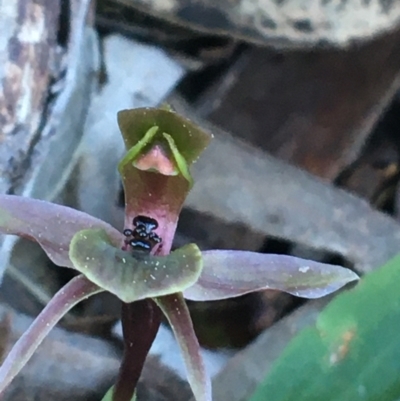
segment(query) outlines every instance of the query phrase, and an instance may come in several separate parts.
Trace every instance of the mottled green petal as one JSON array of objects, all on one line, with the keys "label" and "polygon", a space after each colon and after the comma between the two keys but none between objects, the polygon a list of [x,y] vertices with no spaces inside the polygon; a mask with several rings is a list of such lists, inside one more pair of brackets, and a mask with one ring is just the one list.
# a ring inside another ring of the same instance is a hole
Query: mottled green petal
[{"label": "mottled green petal", "polygon": [[194,244],[189,244],[173,252],[169,255],[160,257],[145,255],[134,257],[129,253],[114,247],[111,243],[105,231],[94,229],[80,231],[74,236],[71,242],[69,256],[76,269],[84,274],[90,280],[106,290],[114,294],[125,302],[131,302],[146,298],[156,297],[182,291],[196,282],[201,272],[202,266],[202,259],[200,249]]},{"label": "mottled green petal", "polygon": [[152,127],[159,127],[160,132],[169,134],[173,139],[177,147],[188,165],[192,164],[199,156],[207,146],[211,139],[211,135],[203,131],[200,127],[189,120],[170,110],[154,108],[139,108],[137,109],[120,111],[118,114],[118,123],[122,133],[126,147],[128,150],[135,146]]}]

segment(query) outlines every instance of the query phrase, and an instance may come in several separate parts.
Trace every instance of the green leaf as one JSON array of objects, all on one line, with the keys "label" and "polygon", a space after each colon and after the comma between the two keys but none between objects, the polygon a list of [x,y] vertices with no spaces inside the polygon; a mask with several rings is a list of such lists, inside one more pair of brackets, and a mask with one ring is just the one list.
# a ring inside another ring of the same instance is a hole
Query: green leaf
[{"label": "green leaf", "polygon": [[167,256],[155,257],[146,254],[142,255],[136,254],[134,256],[127,252],[114,247],[110,241],[105,231],[94,229],[82,230],[74,236],[71,242],[69,256],[76,269],[84,274],[88,279],[102,288],[114,294],[125,302],[132,302],[142,299],[156,297],[182,291],[195,283],[201,273],[202,265],[202,259],[200,249],[194,244],[190,244],[178,249]]},{"label": "green leaf", "polygon": [[335,298],[320,315],[315,326],[304,330],[289,344],[264,381],[252,396],[251,401],[287,401],[291,400],[302,401],[397,401],[400,397],[400,256],[397,256],[382,268],[364,277],[355,289],[342,294]]}]

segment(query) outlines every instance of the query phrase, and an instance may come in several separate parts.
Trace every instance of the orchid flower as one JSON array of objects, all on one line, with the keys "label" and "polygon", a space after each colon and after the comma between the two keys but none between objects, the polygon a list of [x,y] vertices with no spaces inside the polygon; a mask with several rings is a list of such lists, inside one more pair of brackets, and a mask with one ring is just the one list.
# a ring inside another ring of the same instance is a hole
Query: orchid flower
[{"label": "orchid flower", "polygon": [[109,291],[122,301],[122,321],[125,349],[117,382],[106,395],[104,400],[129,401],[135,398],[135,390],[146,357],[160,325],[162,314],[166,316],[180,346],[187,370],[188,379],[196,401],[212,401],[210,380],[205,371],[198,343],[184,298],[196,301],[220,300],[266,289],[281,290],[300,297],[315,298],[324,296],[357,279],[357,275],[346,268],[288,256],[257,253],[246,251],[212,250],[201,252],[194,243],[170,252],[180,211],[193,182],[189,168],[209,143],[211,136],[192,123],[169,110],[144,108],[118,112],[118,122],[128,151],[118,165],[125,191],[125,225],[122,233],[105,222],[79,211],[63,206],[39,200],[10,195],[0,195],[0,233],[18,235],[37,242],[56,265],[74,269],[81,273],[62,288],[53,298],[14,346],[0,368],[0,394],[27,362],[52,327],[78,302],[102,291]]}]

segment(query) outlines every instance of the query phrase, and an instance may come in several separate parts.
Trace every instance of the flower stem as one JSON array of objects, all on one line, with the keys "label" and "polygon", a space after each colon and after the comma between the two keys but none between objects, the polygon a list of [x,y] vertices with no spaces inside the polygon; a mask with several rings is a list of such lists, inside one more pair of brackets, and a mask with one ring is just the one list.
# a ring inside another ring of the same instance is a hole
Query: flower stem
[{"label": "flower stem", "polygon": [[0,368],[0,399],[3,394],[4,390],[24,366],[41,343],[50,331],[67,312],[74,306],[90,296],[103,291],[100,287],[91,282],[84,275],[79,275],[73,279],[56,293],[51,300],[33,322],[24,334],[19,339],[13,347]]},{"label": "flower stem", "polygon": [[131,401],[144,365],[145,360],[159,328],[161,320],[161,311],[152,299],[145,299],[145,300],[129,303],[122,303],[122,326],[124,342],[124,352],[118,378],[114,387],[112,401]]}]

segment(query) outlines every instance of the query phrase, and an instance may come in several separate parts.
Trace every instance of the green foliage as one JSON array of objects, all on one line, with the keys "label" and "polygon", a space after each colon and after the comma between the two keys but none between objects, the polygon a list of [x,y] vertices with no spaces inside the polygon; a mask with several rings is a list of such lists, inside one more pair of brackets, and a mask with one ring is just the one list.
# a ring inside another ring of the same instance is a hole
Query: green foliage
[{"label": "green foliage", "polygon": [[315,326],[304,330],[291,342],[249,401],[358,401],[397,401],[400,397],[400,255],[376,271],[369,274],[363,278],[356,288],[340,295],[332,301],[320,315]]}]

